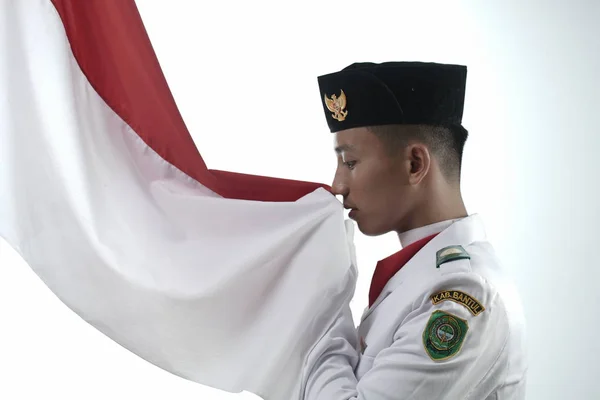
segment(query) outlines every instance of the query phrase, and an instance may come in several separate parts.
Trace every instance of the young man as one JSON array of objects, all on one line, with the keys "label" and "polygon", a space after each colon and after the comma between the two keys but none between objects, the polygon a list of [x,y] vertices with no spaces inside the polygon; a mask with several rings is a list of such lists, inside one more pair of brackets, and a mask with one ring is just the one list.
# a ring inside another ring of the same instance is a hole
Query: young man
[{"label": "young man", "polygon": [[467,69],[462,66],[427,63],[364,63],[354,64],[339,72],[319,77],[320,94],[329,127],[334,134],[338,165],[332,186],[335,194],[342,196],[350,217],[367,236],[397,231],[403,250],[378,263],[371,285],[369,305],[356,332],[348,306],[342,310],[331,328],[309,355],[302,380],[304,400],[343,400],[524,399],[526,375],[524,317],[515,287],[503,271],[491,245],[487,241],[480,216],[467,214],[460,192],[461,157],[468,132],[461,126]]}]

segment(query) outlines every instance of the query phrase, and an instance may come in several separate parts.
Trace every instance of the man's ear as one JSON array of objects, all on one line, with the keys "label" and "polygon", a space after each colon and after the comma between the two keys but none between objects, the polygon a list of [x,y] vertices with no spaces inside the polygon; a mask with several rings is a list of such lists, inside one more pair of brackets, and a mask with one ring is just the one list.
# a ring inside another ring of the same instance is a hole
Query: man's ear
[{"label": "man's ear", "polygon": [[431,166],[431,155],[428,148],[423,143],[411,143],[405,149],[405,157],[409,184],[414,185],[420,183],[427,174]]}]

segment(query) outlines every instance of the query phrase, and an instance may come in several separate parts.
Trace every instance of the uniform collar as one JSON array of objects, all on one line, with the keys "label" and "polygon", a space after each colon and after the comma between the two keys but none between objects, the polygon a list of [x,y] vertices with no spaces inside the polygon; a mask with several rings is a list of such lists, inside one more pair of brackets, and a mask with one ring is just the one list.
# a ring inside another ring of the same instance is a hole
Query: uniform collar
[{"label": "uniform collar", "polygon": [[410,230],[399,234],[399,237],[402,248],[404,248],[424,238],[432,235],[437,234],[443,231],[455,222],[460,220],[463,218],[458,218],[460,219],[447,220],[435,223],[421,227]]}]

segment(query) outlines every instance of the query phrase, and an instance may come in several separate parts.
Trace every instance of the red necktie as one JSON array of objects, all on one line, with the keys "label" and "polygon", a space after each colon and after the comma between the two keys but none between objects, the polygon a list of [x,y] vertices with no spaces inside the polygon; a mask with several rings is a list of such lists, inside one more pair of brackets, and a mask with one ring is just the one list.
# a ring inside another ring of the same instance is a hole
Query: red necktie
[{"label": "red necktie", "polygon": [[432,239],[438,234],[435,234],[424,238],[407,246],[398,252],[385,259],[378,262],[371,283],[369,295],[369,307],[371,307],[381,293],[384,287],[391,278],[415,255]]}]

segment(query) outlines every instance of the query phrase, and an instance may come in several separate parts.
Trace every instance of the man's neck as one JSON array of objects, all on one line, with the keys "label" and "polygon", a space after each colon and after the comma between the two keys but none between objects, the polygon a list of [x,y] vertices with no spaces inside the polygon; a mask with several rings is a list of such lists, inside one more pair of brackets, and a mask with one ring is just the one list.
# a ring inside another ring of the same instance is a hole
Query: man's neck
[{"label": "man's neck", "polygon": [[446,195],[428,196],[419,202],[418,206],[411,213],[407,221],[396,231],[399,235],[423,227],[429,226],[446,221],[450,221],[459,219],[469,216],[459,191],[452,193],[447,193]]}]

